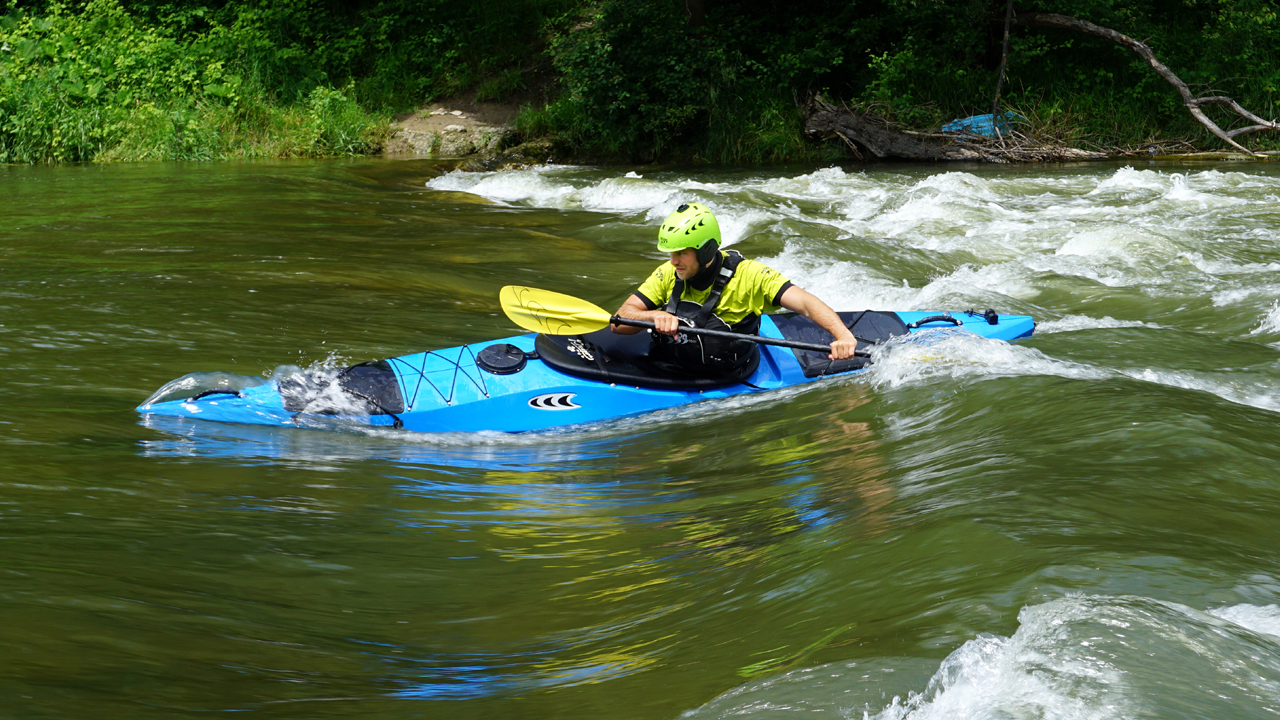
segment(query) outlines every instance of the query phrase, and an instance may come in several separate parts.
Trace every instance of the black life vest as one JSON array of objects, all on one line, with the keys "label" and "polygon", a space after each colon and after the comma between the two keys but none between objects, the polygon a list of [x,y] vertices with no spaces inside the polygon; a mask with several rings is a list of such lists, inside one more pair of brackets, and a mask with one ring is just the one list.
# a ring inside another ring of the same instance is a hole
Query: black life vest
[{"label": "black life vest", "polygon": [[[652,359],[672,365],[681,372],[706,372],[717,374],[739,367],[748,362],[759,350],[758,346],[750,341],[711,337],[682,333],[674,340],[666,335],[654,332],[654,341],[650,353]],[[681,299],[686,285],[683,279],[677,278],[670,298],[663,310],[676,316],[680,323],[685,326],[727,331],[744,332],[744,326],[753,324],[745,321],[732,328],[715,312],[724,290],[744,258],[738,251],[728,250],[706,299],[702,304]],[[754,327],[758,329],[758,316],[751,316],[749,320],[754,320]]]}]

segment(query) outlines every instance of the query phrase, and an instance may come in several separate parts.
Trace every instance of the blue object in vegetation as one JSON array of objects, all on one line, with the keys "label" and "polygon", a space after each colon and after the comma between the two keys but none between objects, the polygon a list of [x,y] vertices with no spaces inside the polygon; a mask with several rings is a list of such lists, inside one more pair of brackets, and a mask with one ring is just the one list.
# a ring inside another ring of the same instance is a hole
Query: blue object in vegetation
[{"label": "blue object in vegetation", "polygon": [[991,137],[996,136],[996,128],[1001,135],[1007,135],[1011,133],[1010,122],[1022,121],[1026,120],[1013,112],[1000,113],[999,121],[993,122],[993,114],[976,115],[952,121],[942,126],[942,132],[970,134]]}]

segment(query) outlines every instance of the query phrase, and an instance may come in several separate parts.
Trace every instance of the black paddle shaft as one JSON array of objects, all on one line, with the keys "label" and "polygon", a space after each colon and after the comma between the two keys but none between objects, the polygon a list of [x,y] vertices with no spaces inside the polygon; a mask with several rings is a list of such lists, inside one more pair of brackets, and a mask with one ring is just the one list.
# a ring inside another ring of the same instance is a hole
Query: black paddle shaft
[{"label": "black paddle shaft", "polygon": [[[681,325],[679,332],[706,336],[748,341],[760,344],[784,347],[826,354],[830,354],[831,348],[825,345],[792,341],[703,328],[689,327]],[[614,324],[653,329],[655,325],[652,321],[635,320],[614,316],[609,319]],[[867,351],[855,350],[855,356],[864,357],[871,357]]]}]

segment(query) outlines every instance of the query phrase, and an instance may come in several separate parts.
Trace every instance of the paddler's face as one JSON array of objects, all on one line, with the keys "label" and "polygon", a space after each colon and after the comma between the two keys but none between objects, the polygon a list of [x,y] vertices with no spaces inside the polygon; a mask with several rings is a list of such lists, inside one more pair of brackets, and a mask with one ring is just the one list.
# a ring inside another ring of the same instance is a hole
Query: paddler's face
[{"label": "paddler's face", "polygon": [[670,261],[673,266],[678,277],[683,280],[688,280],[694,277],[697,273],[699,269],[699,265],[697,261],[697,251],[691,248],[687,248],[680,251],[670,253]]}]

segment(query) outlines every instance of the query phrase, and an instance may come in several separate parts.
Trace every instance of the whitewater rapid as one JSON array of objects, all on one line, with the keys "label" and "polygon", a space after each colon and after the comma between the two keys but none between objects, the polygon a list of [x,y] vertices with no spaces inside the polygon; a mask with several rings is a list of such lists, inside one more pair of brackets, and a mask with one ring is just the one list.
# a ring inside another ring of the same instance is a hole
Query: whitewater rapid
[{"label": "whitewater rapid", "polygon": [[[509,205],[600,213],[602,224],[618,225],[642,236],[683,202],[702,202],[716,213],[727,245],[749,246],[750,252],[837,308],[912,310],[987,308],[1036,317],[1038,335],[1139,328],[1171,336],[1178,332],[1280,347],[1280,263],[1270,257],[1280,238],[1280,177],[1219,169],[1179,172],[1123,166],[1092,174],[1063,169],[1033,169],[997,175],[968,171],[862,171],[831,167],[792,176],[734,174],[714,182],[675,172],[611,172],[564,166],[546,166],[511,172],[452,172],[427,182],[428,189],[466,192]],[[1233,402],[1276,410],[1274,367],[1241,369],[1238,373],[1189,372],[1179,367],[1106,366],[1080,358],[1053,358],[1039,352],[961,337],[923,351],[911,347],[870,373],[872,382],[893,385],[938,375],[983,377],[1012,374],[1047,374],[1098,380],[1119,377],[1204,391]]]}]

